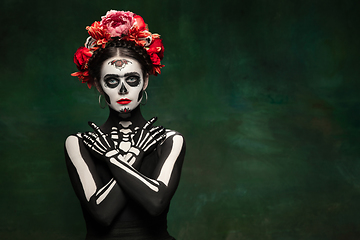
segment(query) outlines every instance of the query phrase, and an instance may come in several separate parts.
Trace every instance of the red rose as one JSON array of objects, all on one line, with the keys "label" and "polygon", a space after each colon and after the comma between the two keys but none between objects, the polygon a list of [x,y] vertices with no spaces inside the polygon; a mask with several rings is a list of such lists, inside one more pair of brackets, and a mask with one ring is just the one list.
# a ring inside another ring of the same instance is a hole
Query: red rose
[{"label": "red rose", "polygon": [[142,17],[138,15],[134,15],[134,19],[136,20],[136,23],[140,32],[141,31],[147,30],[147,27]]},{"label": "red rose", "polygon": [[152,43],[149,47],[148,53],[150,54],[154,53],[158,53],[157,54],[161,61],[162,60],[164,55],[164,47],[161,39],[159,38],[155,38]]},{"label": "red rose", "polygon": [[84,70],[89,59],[92,55],[88,48],[84,47],[79,47],[74,55],[74,61],[77,66],[77,67],[80,71]]},{"label": "red rose", "polygon": [[156,53],[152,53],[150,56],[151,60],[154,66],[155,65],[160,65],[160,60],[161,60],[157,54]]}]

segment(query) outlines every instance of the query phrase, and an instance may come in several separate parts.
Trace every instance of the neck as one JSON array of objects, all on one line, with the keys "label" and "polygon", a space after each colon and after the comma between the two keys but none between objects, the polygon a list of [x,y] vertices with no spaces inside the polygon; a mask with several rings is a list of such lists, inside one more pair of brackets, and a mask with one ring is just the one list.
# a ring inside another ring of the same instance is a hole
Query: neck
[{"label": "neck", "polygon": [[111,129],[112,126],[116,126],[119,128],[123,128],[123,126],[118,123],[123,122],[131,122],[131,124],[128,128],[142,127],[146,122],[146,121],[142,115],[140,108],[140,106],[128,113],[120,113],[116,111],[109,107],[110,111],[109,116],[107,120],[103,126],[104,128]]}]

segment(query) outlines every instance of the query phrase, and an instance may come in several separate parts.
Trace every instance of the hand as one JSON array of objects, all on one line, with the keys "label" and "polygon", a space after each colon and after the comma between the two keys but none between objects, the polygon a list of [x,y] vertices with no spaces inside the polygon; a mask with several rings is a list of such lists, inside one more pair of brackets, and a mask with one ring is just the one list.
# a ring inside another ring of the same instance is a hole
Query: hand
[{"label": "hand", "polygon": [[136,134],[130,136],[131,142],[131,146],[128,152],[132,154],[132,156],[129,161],[130,164],[134,165],[135,168],[141,165],[141,162],[144,156],[145,156],[154,150],[158,144],[165,138],[165,129],[161,126],[156,127],[152,127],[153,123],[157,120],[156,116],[147,122],[141,129],[136,131]]},{"label": "hand", "polygon": [[133,147],[137,148],[144,152],[145,156],[151,152],[156,148],[157,144],[161,142],[165,137],[165,130],[162,126],[154,127],[152,126],[155,122],[157,119],[157,117],[153,117],[144,125],[142,129],[137,131],[137,133],[133,136],[132,141],[132,143]]},{"label": "hand", "polygon": [[82,134],[83,141],[84,143],[95,157],[96,157],[103,160],[108,160],[112,157],[119,154],[119,150],[116,147],[117,143],[116,142],[118,138],[117,132],[117,128],[115,127],[114,126],[110,135],[108,134],[103,133],[101,129],[94,123],[93,122],[89,122],[89,126],[93,128],[94,132],[87,132]]}]

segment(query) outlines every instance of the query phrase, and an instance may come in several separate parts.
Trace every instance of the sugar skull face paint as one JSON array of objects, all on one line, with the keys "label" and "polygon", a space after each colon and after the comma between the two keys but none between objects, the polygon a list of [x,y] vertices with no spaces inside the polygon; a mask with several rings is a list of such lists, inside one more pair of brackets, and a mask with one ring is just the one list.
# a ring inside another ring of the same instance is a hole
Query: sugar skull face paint
[{"label": "sugar skull face paint", "polygon": [[148,79],[143,79],[143,75],[142,73],[141,66],[136,60],[128,58],[124,58],[114,57],[116,58],[111,58],[104,62],[101,69],[101,76],[100,83],[102,88],[105,95],[105,98],[109,106],[116,111],[122,113],[126,113],[130,112],[138,106],[142,99],[142,91],[146,88]]},{"label": "sugar skull face paint", "polygon": [[110,64],[116,67],[117,69],[121,70],[128,64],[132,64],[132,62],[125,59],[117,59],[119,60],[114,60],[108,63],[109,64]]}]

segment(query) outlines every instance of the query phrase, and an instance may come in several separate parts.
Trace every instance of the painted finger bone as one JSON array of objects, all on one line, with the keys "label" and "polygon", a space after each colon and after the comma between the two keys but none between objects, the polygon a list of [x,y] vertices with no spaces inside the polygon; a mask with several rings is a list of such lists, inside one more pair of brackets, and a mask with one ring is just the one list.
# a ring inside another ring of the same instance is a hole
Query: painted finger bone
[{"label": "painted finger bone", "polygon": [[157,117],[154,117],[152,118],[148,121],[146,123],[143,128],[143,129],[147,129],[153,125],[153,123],[157,121]]},{"label": "painted finger bone", "polygon": [[155,127],[154,126],[151,130],[150,128],[150,133],[156,132],[157,131],[161,129],[164,129],[163,126],[159,126]]},{"label": "painted finger bone", "polygon": [[93,129],[95,132],[96,133],[99,135],[103,135],[105,134],[101,131],[100,127],[98,127],[94,122],[90,122],[90,120],[88,123],[91,128],[93,128]]}]

